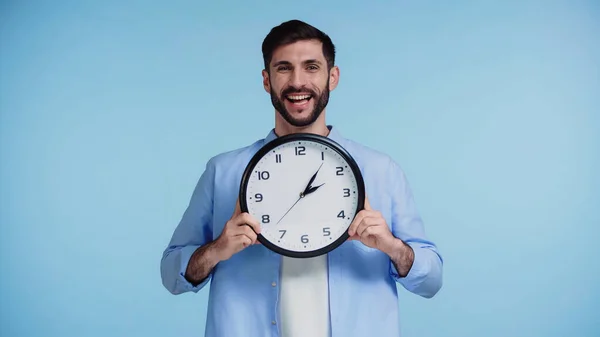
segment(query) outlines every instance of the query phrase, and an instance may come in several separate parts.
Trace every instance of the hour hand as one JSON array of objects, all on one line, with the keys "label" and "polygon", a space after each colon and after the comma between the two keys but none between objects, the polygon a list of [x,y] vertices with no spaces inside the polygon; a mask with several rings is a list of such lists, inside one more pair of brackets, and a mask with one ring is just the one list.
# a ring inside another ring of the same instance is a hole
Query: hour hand
[{"label": "hour hand", "polygon": [[323,185],[326,183],[322,183],[322,184],[317,186],[311,187],[306,191],[302,194],[305,196],[309,194],[314,192],[315,191]]},{"label": "hour hand", "polygon": [[313,186],[311,186],[315,179],[319,171],[323,164],[322,162],[321,164],[315,173],[314,173],[306,187],[302,193],[304,195],[311,193],[313,192],[308,192],[311,188]]}]

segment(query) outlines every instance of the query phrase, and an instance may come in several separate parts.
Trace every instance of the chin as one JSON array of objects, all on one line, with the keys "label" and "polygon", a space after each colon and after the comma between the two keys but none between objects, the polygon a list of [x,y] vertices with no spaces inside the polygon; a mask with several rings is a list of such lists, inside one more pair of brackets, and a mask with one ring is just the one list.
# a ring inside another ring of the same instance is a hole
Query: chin
[{"label": "chin", "polygon": [[280,116],[290,125],[294,127],[299,128],[307,127],[313,124],[318,118],[320,114],[316,114],[309,110],[301,113],[280,113]]},{"label": "chin", "polygon": [[290,123],[293,127],[301,128],[307,127],[313,124],[315,122],[311,119],[297,119]]}]

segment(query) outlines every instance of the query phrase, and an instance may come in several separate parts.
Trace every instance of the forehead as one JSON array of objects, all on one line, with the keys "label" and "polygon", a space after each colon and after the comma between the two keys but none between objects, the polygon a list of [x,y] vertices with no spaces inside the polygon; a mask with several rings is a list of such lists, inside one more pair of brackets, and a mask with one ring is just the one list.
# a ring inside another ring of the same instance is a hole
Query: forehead
[{"label": "forehead", "polygon": [[274,52],[272,57],[271,64],[283,61],[294,63],[299,63],[310,59],[325,62],[325,58],[323,54],[323,44],[318,40],[301,40],[293,43],[278,47]]}]

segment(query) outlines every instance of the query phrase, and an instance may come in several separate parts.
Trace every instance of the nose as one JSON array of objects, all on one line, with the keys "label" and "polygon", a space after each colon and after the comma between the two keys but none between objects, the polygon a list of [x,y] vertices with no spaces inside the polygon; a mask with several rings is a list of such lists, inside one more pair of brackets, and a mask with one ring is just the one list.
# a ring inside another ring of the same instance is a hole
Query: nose
[{"label": "nose", "polygon": [[306,84],[306,79],[305,75],[301,70],[297,69],[296,69],[292,72],[290,80],[290,85],[291,85],[296,88],[301,88],[305,86]]}]

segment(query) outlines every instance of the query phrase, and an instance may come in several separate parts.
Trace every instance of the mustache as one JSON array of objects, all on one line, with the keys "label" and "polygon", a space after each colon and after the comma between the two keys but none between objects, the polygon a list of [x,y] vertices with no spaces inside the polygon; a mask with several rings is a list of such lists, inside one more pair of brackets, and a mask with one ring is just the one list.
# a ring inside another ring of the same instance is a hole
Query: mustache
[{"label": "mustache", "polygon": [[303,86],[304,87],[298,88],[292,86],[287,88],[281,92],[281,96],[283,97],[290,94],[297,93],[308,93],[313,96],[317,96],[317,93],[313,90]]}]

